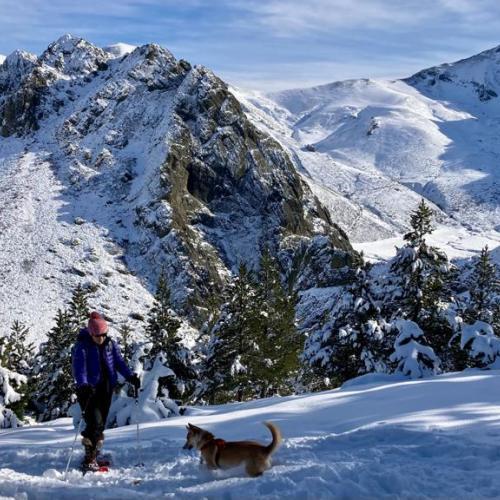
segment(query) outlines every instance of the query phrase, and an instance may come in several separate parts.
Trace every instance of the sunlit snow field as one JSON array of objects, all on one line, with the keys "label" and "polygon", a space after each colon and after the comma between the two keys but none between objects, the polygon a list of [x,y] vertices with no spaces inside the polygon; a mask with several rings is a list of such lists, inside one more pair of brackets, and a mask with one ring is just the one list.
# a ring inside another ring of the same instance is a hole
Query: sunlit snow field
[{"label": "sunlit snow field", "polygon": [[[88,474],[84,477],[73,468],[65,483],[63,473],[74,436],[71,419],[65,419],[25,428],[0,432],[0,494],[8,498],[206,498],[270,498],[419,499],[500,498],[498,479],[500,467],[500,371],[471,371],[466,373],[449,374],[423,380],[407,381],[390,376],[366,376],[348,383],[345,388],[314,394],[281,398],[276,397],[247,403],[191,408],[186,416],[169,419],[161,423],[142,425],[140,457],[137,455],[135,425],[107,431],[106,449],[114,456],[114,467],[108,474]],[[274,456],[274,467],[258,479],[247,478],[241,469],[211,472],[200,466],[197,452],[182,450],[187,421],[208,429],[228,441],[251,438],[267,443],[270,439],[267,429],[260,423],[271,419],[281,427],[284,437],[283,445]],[[74,467],[82,459],[81,449],[73,457]],[[133,467],[140,458],[145,464],[143,468]]]}]

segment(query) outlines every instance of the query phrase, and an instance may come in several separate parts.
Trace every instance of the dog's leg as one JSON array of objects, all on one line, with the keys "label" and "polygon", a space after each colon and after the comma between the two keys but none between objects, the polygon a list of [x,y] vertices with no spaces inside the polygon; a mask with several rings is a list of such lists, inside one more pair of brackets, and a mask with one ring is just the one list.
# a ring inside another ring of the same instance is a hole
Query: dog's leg
[{"label": "dog's leg", "polygon": [[208,453],[204,453],[202,456],[207,467],[208,468],[212,470],[216,470],[218,468],[216,463],[215,460],[215,456],[217,449],[215,448]]},{"label": "dog's leg", "polygon": [[247,473],[250,477],[257,477],[262,475],[265,469],[265,468],[261,466],[264,465],[253,460],[246,462],[246,467],[245,469]]}]

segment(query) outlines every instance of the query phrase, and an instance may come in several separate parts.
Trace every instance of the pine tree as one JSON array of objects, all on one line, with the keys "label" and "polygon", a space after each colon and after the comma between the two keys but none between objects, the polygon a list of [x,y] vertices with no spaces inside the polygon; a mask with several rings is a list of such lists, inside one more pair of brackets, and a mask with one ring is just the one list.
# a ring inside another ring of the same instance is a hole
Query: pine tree
[{"label": "pine tree", "polygon": [[396,371],[400,372],[412,378],[419,378],[438,373],[440,364],[439,360],[432,348],[427,343],[423,332],[415,322],[403,319],[398,319],[393,322],[399,333],[395,343],[395,349],[393,354],[391,355],[390,360],[397,363]]},{"label": "pine tree", "polygon": [[473,271],[470,277],[469,284],[470,301],[465,312],[465,319],[469,322],[479,320],[490,324],[494,323],[495,310],[500,301],[500,280],[498,267],[491,259],[490,253],[486,245],[481,251],[480,257],[476,260]]},{"label": "pine tree", "polygon": [[120,344],[122,356],[128,366],[130,363],[133,355],[134,349],[134,344],[131,337],[132,333],[132,329],[128,323],[123,323],[120,327],[118,331],[120,338]]},{"label": "pine tree", "polygon": [[17,320],[14,320],[12,324],[9,336],[6,338],[5,349],[5,355],[8,359],[8,368],[13,371],[24,375],[29,376],[31,373],[33,365],[33,358],[35,349],[33,343],[27,341],[29,334],[29,328],[25,325]]},{"label": "pine tree", "polygon": [[85,327],[89,317],[90,311],[88,302],[89,298],[89,291],[84,289],[79,283],[76,288],[73,290],[72,297],[69,303],[68,313],[75,332],[76,334],[81,328]]},{"label": "pine tree", "polygon": [[422,328],[429,343],[448,369],[453,369],[454,360],[449,355],[448,345],[454,333],[445,313],[451,302],[450,284],[453,277],[453,268],[450,264],[445,253],[434,247],[427,244],[426,236],[432,233],[432,211],[422,199],[416,211],[411,214],[410,221],[412,230],[403,237],[408,243],[399,249],[391,264],[392,280],[392,289],[389,295],[389,300],[385,300],[384,314],[394,317],[403,317],[416,323]]},{"label": "pine tree", "polygon": [[253,381],[251,377],[250,369],[259,353],[259,347],[256,342],[255,336],[257,319],[256,298],[256,287],[254,279],[243,262],[239,268],[238,276],[228,285],[227,295],[231,299],[223,306],[220,318],[211,331],[206,357],[203,363],[202,376],[204,383],[200,396],[203,400],[208,400],[211,404],[222,403],[235,400],[240,401],[258,396],[259,388]]},{"label": "pine tree", "polygon": [[24,376],[27,380],[17,387],[17,391],[20,396],[18,400],[10,405],[9,408],[14,411],[18,419],[22,420],[31,395],[34,389],[32,380],[34,360],[34,345],[26,340],[29,335],[29,328],[17,320],[15,320],[12,325],[8,336],[4,338],[3,346],[0,349],[2,352],[2,360],[1,364],[10,371]]},{"label": "pine tree", "polygon": [[305,359],[313,368],[318,375],[329,379],[332,385],[339,385],[349,379],[372,371],[383,372],[387,370],[386,361],[392,349],[393,336],[391,327],[380,314],[379,307],[372,292],[369,274],[369,265],[363,262],[363,258],[360,254],[357,261],[358,267],[354,270],[352,283],[345,287],[334,304],[329,314],[330,319],[324,326],[308,338],[304,354]]},{"label": "pine tree", "polygon": [[48,334],[46,342],[41,345],[36,367],[37,383],[37,404],[39,408],[39,420],[44,421],[67,416],[69,407],[72,403],[71,399],[74,384],[72,375],[71,352],[75,339],[74,323],[69,312],[59,309],[55,318],[55,325]]},{"label": "pine tree", "polygon": [[23,396],[16,390],[27,383],[26,377],[20,374],[6,368],[5,368],[0,361],[0,429],[7,428],[17,427],[21,424],[19,419],[13,409]]},{"label": "pine tree", "polygon": [[[391,264],[391,270],[397,278],[395,293],[393,298],[400,310],[412,321],[418,321],[425,304],[433,301],[438,302],[445,288],[443,284],[450,269],[449,263],[445,254],[436,248],[427,244],[425,237],[433,232],[432,223],[432,211],[422,200],[416,211],[410,215],[412,230],[403,237],[407,243],[399,249]],[[432,299],[425,295],[432,291],[434,295]]]},{"label": "pine tree", "polygon": [[299,351],[302,347],[303,341],[297,331],[295,324],[295,297],[287,294],[281,282],[280,273],[277,263],[267,248],[263,251],[260,261],[260,268],[256,290],[255,306],[257,315],[256,320],[254,337],[259,348],[255,352],[255,358],[251,359],[248,368],[249,374],[254,382],[260,386],[260,398],[278,393],[282,394],[291,392],[290,382],[292,377],[297,375],[299,367]]},{"label": "pine tree", "polygon": [[159,389],[160,393],[167,389],[169,398],[188,401],[192,394],[197,375],[194,369],[192,355],[189,349],[182,344],[182,339],[179,335],[180,322],[171,308],[170,291],[163,270],[160,275],[152,307],[149,312],[145,335],[150,345],[150,350],[148,354],[149,362],[145,368],[147,370],[151,369],[157,357],[161,354],[166,366],[174,372],[175,377],[165,377],[160,380]]}]

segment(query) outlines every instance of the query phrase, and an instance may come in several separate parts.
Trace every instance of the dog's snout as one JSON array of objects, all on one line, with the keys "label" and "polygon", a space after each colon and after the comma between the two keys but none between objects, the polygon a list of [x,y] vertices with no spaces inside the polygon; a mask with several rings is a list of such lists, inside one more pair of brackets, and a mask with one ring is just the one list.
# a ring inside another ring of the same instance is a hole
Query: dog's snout
[{"label": "dog's snout", "polygon": [[183,447],[183,449],[191,450],[194,447],[188,443],[184,443],[186,444]]}]

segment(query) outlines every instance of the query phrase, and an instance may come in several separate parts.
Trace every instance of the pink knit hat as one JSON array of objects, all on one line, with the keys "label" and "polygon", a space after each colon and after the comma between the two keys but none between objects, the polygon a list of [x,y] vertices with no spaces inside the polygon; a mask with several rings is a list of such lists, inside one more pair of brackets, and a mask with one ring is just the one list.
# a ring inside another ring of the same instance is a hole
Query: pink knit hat
[{"label": "pink knit hat", "polygon": [[107,323],[103,317],[97,312],[93,312],[90,314],[90,318],[88,322],[88,330],[91,336],[95,336],[107,333],[108,329]]}]

